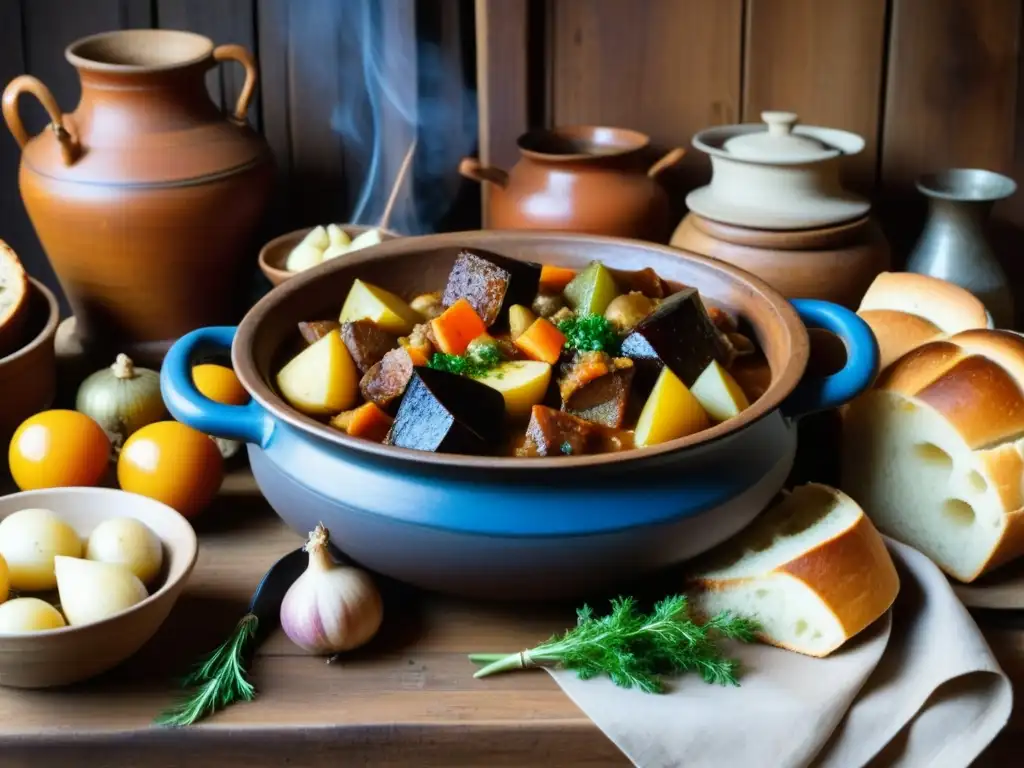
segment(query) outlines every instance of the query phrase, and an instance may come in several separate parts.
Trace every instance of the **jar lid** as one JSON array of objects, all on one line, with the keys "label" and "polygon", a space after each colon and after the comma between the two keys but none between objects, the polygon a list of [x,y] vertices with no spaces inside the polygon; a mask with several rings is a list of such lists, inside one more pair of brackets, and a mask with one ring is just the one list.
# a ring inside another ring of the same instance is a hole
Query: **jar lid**
[{"label": "jar lid", "polygon": [[722,148],[738,159],[759,162],[788,162],[824,160],[838,155],[839,151],[810,136],[792,132],[799,118],[794,112],[766,111],[761,113],[762,120],[767,126],[767,131],[757,131],[734,136],[723,143]]}]

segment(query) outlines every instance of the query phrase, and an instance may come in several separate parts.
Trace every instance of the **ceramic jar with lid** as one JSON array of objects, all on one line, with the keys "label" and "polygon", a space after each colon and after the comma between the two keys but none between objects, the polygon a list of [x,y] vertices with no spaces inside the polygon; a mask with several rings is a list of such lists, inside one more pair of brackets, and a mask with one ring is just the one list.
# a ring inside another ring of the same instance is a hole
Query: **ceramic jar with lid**
[{"label": "ceramic jar with lid", "polygon": [[[27,74],[13,79],[3,93],[3,115],[22,152],[18,183],[29,218],[72,306],[76,339],[86,348],[116,347],[116,352],[163,346],[196,327],[231,321],[241,309],[244,261],[256,262],[250,239],[269,202],[273,181],[272,159],[266,142],[247,124],[246,114],[256,86],[257,68],[251,54],[239,45],[215,46],[210,39],[190,32],[146,29],[109,32],[83,38],[67,47],[66,60],[77,69],[83,93],[75,111],[63,112],[46,85]],[[224,61],[242,65],[247,77],[234,111],[226,116],[207,94],[205,74]],[[49,127],[31,137],[18,114],[21,96],[34,96],[49,114]]]},{"label": "ceramic jar with lid", "polygon": [[764,123],[714,127],[698,133],[693,139],[693,146],[709,155],[712,167],[711,184],[691,192],[686,199],[689,210],[705,218],[731,225],[772,230],[803,229],[830,226],[864,216],[871,206],[866,199],[845,189],[839,176],[843,159],[858,153],[865,147],[863,138],[850,132],[829,128],[797,125],[797,115],[789,112],[769,111],[761,113]]},{"label": "ceramic jar with lid", "polygon": [[686,201],[690,211],[676,229],[670,243],[677,248],[726,261],[760,276],[788,298],[822,298],[854,309],[877,274],[890,265],[890,248],[878,224],[869,216],[870,201],[842,187],[841,171],[844,159],[863,150],[864,140],[854,133],[830,128],[797,125],[797,115],[786,112],[763,112],[763,123],[714,127],[696,134],[693,145],[710,156],[713,176],[709,184],[690,193]]},{"label": "ceramic jar with lid", "polygon": [[650,138],[639,132],[622,128],[595,126],[564,126],[548,129],[531,131],[518,138],[519,160],[509,171],[484,164],[474,158],[463,159],[458,170],[464,177],[490,185],[487,206],[488,228],[559,231],[624,237],[666,243],[671,232],[670,201],[657,176],[683,158],[685,150],[676,147],[652,164],[646,154]]}]

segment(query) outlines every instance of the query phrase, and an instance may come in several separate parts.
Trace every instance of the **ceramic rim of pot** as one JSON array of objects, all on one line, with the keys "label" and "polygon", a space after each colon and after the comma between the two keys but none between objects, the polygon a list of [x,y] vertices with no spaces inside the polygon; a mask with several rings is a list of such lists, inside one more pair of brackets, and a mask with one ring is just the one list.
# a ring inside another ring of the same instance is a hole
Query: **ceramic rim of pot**
[{"label": "ceramic rim of pot", "polygon": [[[970,168],[950,168],[922,175],[916,180],[915,185],[919,192],[927,197],[947,200],[969,202],[994,202],[1011,196],[1016,192],[1017,186],[1016,182],[1006,175],[984,169]],[[953,189],[958,186],[962,190],[958,192]]]},{"label": "ceramic rim of pot", "polygon": [[42,283],[34,278],[29,277],[30,286],[45,299],[48,310],[48,317],[42,329],[32,339],[4,357],[0,357],[0,366],[29,354],[55,336],[60,320],[59,304],[53,292]]},{"label": "ceramic rim of pot", "polygon": [[[65,48],[65,59],[76,68],[90,71],[120,73],[141,73],[172,70],[196,65],[211,57],[215,48],[212,39],[196,33],[182,30],[146,29],[132,29],[103,32],[78,39]],[[177,56],[162,56],[161,43],[166,44],[170,40],[182,48]]]},{"label": "ceramic rim of pot", "polygon": [[786,361],[782,370],[772,372],[772,382],[765,392],[738,415],[701,432],[653,446],[603,454],[533,458],[482,456],[432,452],[389,446],[350,436],[290,407],[260,375],[252,352],[262,319],[269,315],[275,306],[332,272],[346,270],[367,262],[447,248],[488,248],[501,253],[503,239],[548,241],[555,240],[578,247],[584,253],[588,246],[617,245],[640,251],[653,251],[679,259],[681,252],[668,246],[623,238],[570,233],[485,230],[400,238],[357,252],[348,258],[336,259],[296,275],[258,301],[239,324],[231,350],[232,364],[243,386],[269,415],[316,439],[364,454],[387,459],[460,468],[516,469],[527,471],[542,469],[567,469],[639,461],[690,448],[698,448],[733,435],[775,411],[800,382],[809,360],[809,335],[796,310],[781,294],[752,274],[718,260],[687,253],[685,258],[724,275],[758,297],[770,313],[774,324],[784,331],[785,353],[778,356]]},{"label": "ceramic rim of pot", "polygon": [[[516,144],[521,154],[526,157],[547,162],[564,162],[619,157],[644,149],[650,144],[650,136],[632,129],[594,125],[568,125],[547,129],[536,129],[528,131],[518,137]],[[576,147],[576,151],[545,151],[543,147],[545,141],[554,143],[560,140],[564,141],[567,145]],[[608,147],[610,151],[578,151],[583,147]],[[608,138],[620,140],[603,142],[599,140],[603,133]]]}]

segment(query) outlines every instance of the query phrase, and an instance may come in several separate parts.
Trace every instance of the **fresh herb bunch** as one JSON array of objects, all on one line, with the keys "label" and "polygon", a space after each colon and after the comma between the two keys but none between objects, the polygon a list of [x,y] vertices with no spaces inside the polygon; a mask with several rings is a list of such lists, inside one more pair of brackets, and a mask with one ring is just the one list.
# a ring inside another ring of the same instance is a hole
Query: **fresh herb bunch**
[{"label": "fresh herb bunch", "polygon": [[434,353],[427,366],[433,369],[470,377],[482,376],[502,362],[504,357],[499,346],[495,343],[486,342],[472,345],[465,355],[456,355],[441,353]]},{"label": "fresh herb bunch", "polygon": [[532,649],[513,654],[472,654],[469,658],[473,663],[485,665],[473,675],[479,678],[500,672],[539,666],[551,666],[574,670],[580,679],[590,679],[605,673],[617,685],[624,688],[637,688],[648,693],[664,692],[664,677],[696,671],[706,683],[738,686],[736,661],[723,656],[717,644],[718,639],[733,639],[745,642],[754,641],[757,624],[723,612],[700,625],[689,616],[687,598],[682,595],[673,595],[657,603],[650,614],[642,614],[633,598],[619,598],[612,600],[610,613],[597,619],[587,604],[577,611],[577,626]]},{"label": "fresh herb bunch", "polygon": [[602,315],[591,314],[578,317],[568,318],[558,323],[558,328],[566,338],[566,346],[581,351],[602,351],[614,356],[618,354],[621,344],[621,339],[614,326]]}]

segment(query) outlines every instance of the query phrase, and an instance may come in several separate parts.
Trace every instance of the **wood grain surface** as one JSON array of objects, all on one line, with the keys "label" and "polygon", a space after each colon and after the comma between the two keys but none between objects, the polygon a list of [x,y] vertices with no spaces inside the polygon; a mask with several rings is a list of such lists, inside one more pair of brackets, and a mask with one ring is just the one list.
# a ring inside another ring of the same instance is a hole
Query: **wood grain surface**
[{"label": "wood grain surface", "polygon": [[[175,699],[174,681],[195,659],[223,640],[245,609],[248,597],[264,571],[278,558],[301,543],[258,498],[234,493],[222,497],[196,524],[201,543],[199,561],[185,593],[157,637],[134,658],[101,678],[61,691],[0,691],[0,763],[6,768],[45,768],[49,766],[173,766],[234,768],[291,765],[313,768],[342,765],[489,766],[628,766],[621,754],[541,670],[474,680],[465,654],[476,651],[511,651],[537,643],[573,621],[572,606],[498,606],[427,595],[382,580],[387,615],[381,631],[369,646],[332,665],[299,651],[278,630],[260,650],[251,672],[260,693],[255,702],[237,705],[190,729],[172,730],[151,726],[151,719]],[[1024,621],[1014,626],[1004,613],[991,618],[986,635],[1014,682],[1024,681]],[[1006,766],[1024,732],[1019,707],[1011,724],[977,765]]]},{"label": "wood grain surface", "polygon": [[818,0],[749,0],[746,9],[742,118],[744,122],[759,122],[762,110],[784,110],[796,112],[803,123],[849,130],[865,137],[866,148],[845,167],[850,185],[864,191],[871,191],[875,178],[878,149],[878,133],[883,81],[883,58],[886,45],[886,0],[861,0],[857,2],[823,3]]}]

